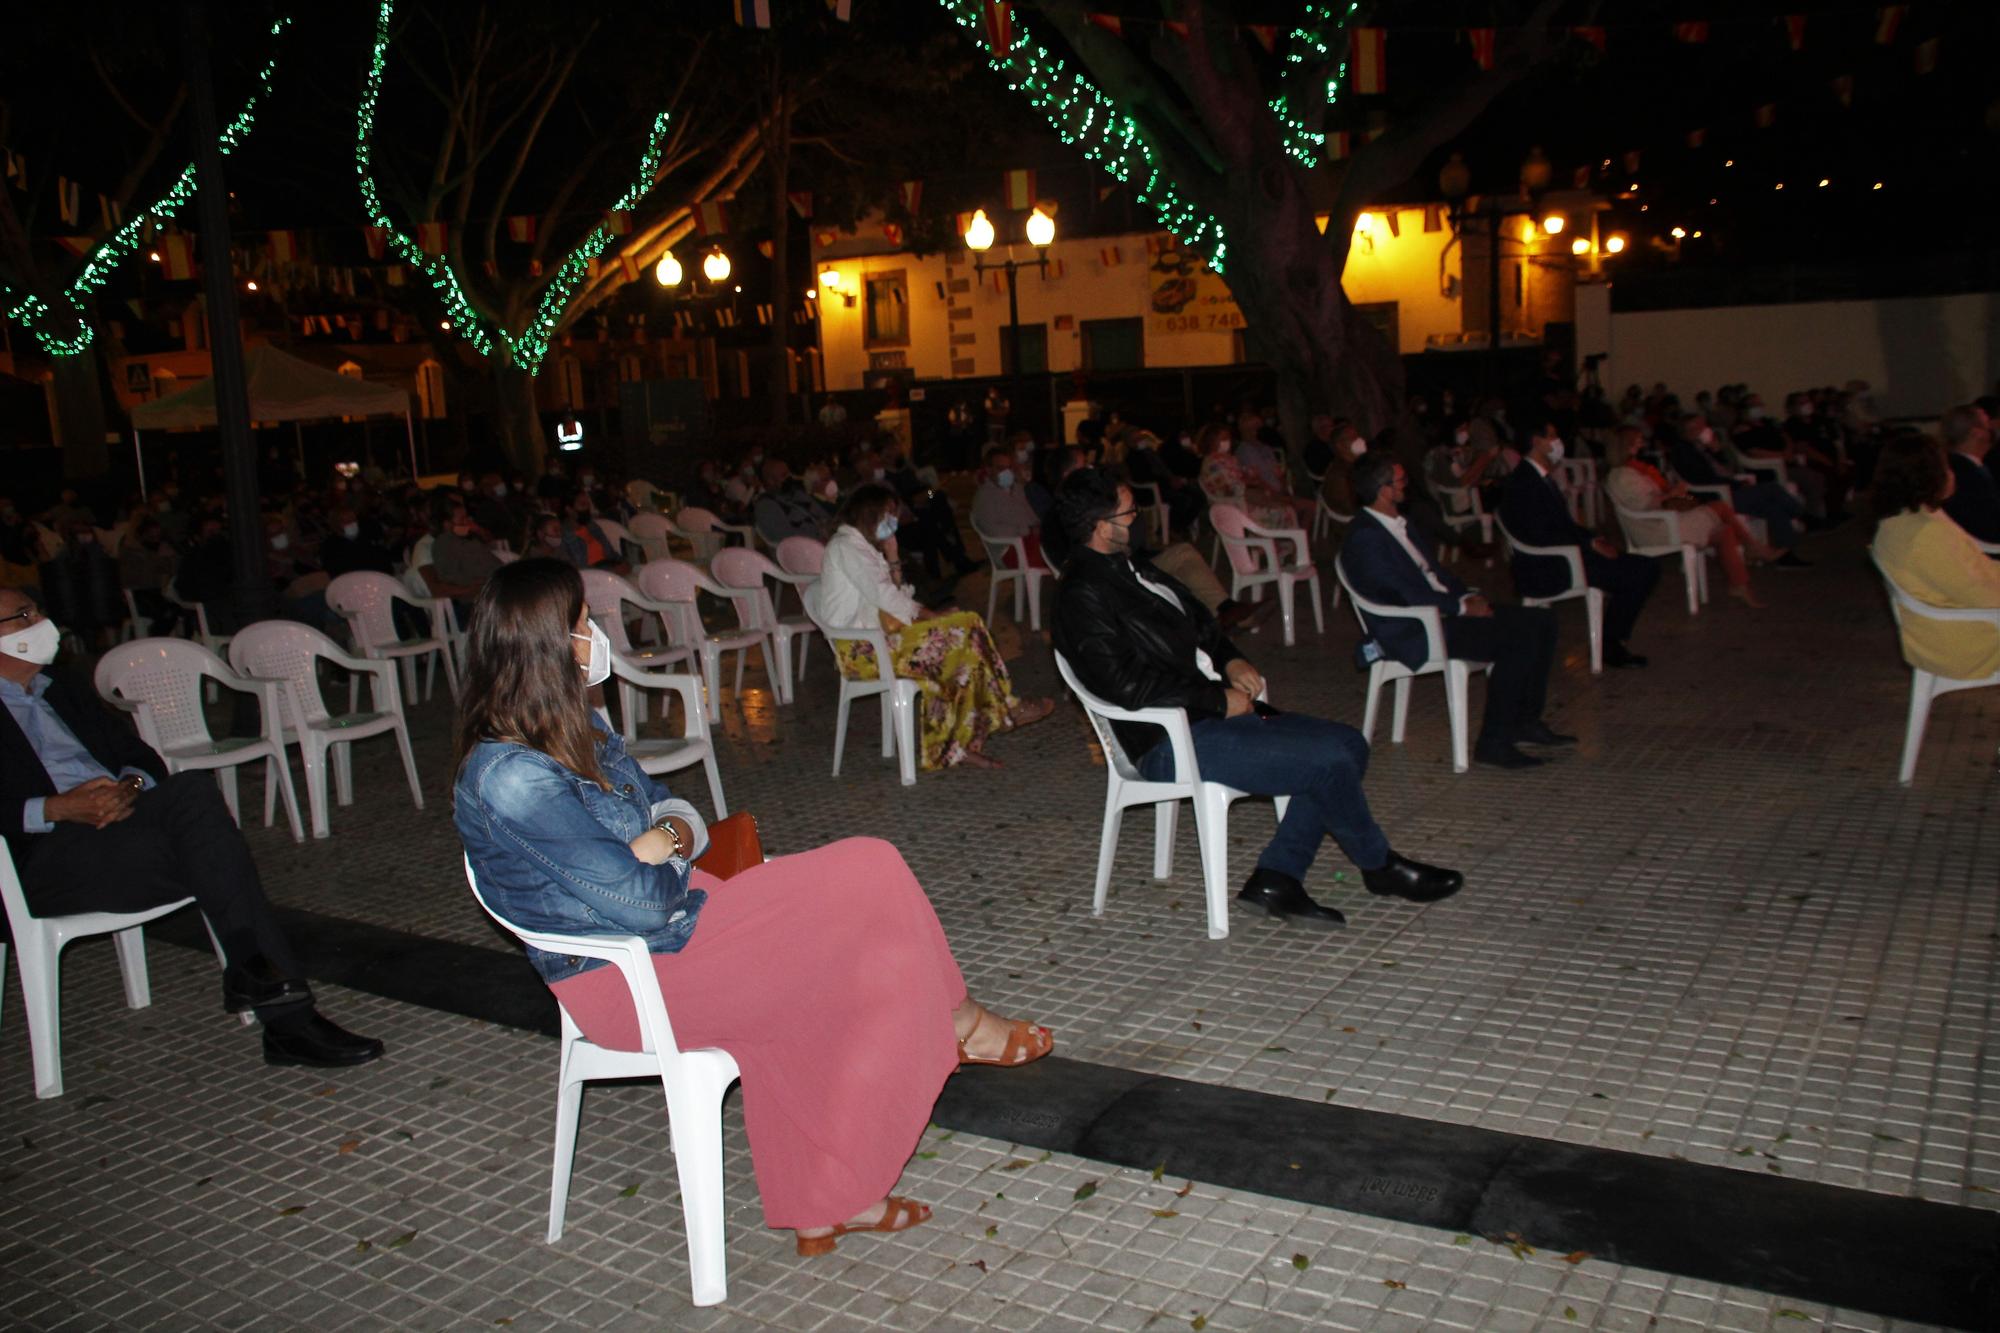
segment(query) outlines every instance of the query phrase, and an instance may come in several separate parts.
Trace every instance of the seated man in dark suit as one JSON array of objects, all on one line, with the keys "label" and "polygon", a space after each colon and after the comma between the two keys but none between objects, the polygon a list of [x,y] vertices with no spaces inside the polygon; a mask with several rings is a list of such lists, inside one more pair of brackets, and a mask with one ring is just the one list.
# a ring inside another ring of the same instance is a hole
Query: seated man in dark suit
[{"label": "seated man in dark suit", "polygon": [[383,1054],[383,1043],[348,1033],[319,1014],[262,890],[251,855],[209,773],[168,774],[159,756],[112,717],[95,698],[42,674],[59,649],[59,631],[29,598],[13,588],[0,590],[0,835],[6,838],[28,905],[37,916],[136,911],[193,895],[226,956],[222,993],[226,1012],[254,1010],[264,1026],[263,1047],[267,1064],[332,1067],[364,1063]]},{"label": "seated man in dark suit", "polygon": [[[1622,554],[1616,544],[1574,521],[1551,473],[1563,455],[1563,444],[1552,422],[1542,419],[1531,428],[1522,465],[1511,472],[1505,482],[1499,516],[1514,539],[1531,546],[1579,546],[1588,584],[1606,593],[1604,663],[1608,667],[1644,667],[1647,659],[1629,650],[1628,642],[1638,617],[1660,577],[1659,563],[1649,558]],[[1553,595],[1568,586],[1569,569],[1559,557],[1527,557],[1516,552],[1511,563],[1518,596],[1537,597]]]},{"label": "seated man in dark suit", "polygon": [[2000,487],[1991,470],[1992,425],[1983,409],[1975,405],[1952,408],[1943,416],[1940,429],[1949,453],[1949,462],[1954,484],[1943,505],[1944,512],[1977,541],[1990,544],[2000,543]]},{"label": "seated man in dark suit", "polygon": [[[1543,719],[1548,678],[1555,656],[1556,620],[1551,609],[1491,605],[1438,561],[1436,544],[1400,514],[1408,483],[1404,466],[1385,453],[1369,453],[1357,463],[1352,477],[1361,511],[1349,527],[1339,559],[1341,569],[1357,592],[1369,601],[1398,606],[1435,606],[1441,612],[1448,656],[1492,663],[1484,712],[1472,756],[1478,762],[1509,769],[1533,767],[1545,761],[1518,750],[1518,744],[1567,745],[1576,739],[1553,731]],[[1370,634],[1381,651],[1404,666],[1416,667],[1427,659],[1428,646],[1423,627],[1411,618],[1366,617]]]},{"label": "seated man in dark suit", "polygon": [[[1463,886],[1462,874],[1406,859],[1393,851],[1361,792],[1369,747],[1351,726],[1261,706],[1262,677],[1229,641],[1213,615],[1184,586],[1132,551],[1136,507],[1131,489],[1106,470],[1085,468],[1063,480],[1056,513],[1071,542],[1052,623],[1054,643],[1087,691],[1122,708],[1171,707],[1186,711],[1201,776],[1254,794],[1291,796],[1285,817],[1238,897],[1272,913],[1330,926],[1344,925],[1344,915],[1309,898],[1301,883],[1329,833],[1360,869],[1368,891],[1427,903],[1447,897]],[[1148,781],[1174,780],[1174,757],[1161,729],[1148,723],[1113,723],[1121,745]]]}]

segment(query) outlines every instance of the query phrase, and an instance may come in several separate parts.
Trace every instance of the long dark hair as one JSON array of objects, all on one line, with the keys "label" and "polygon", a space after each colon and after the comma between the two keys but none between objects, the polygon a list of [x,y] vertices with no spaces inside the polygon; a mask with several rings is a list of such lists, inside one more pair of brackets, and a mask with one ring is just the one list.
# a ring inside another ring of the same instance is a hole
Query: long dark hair
[{"label": "long dark hair", "polygon": [[893,510],[899,505],[898,496],[889,488],[879,482],[860,485],[843,503],[837,516],[840,522],[853,527],[871,544],[880,547],[874,533],[883,514]]},{"label": "long dark hair", "polygon": [[610,784],[600,769],[583,674],[577,668],[569,637],[585,606],[583,581],[575,567],[549,558],[524,558],[495,570],[477,595],[466,631],[465,678],[458,715],[456,757],[459,764],[484,739],[520,741],[608,790]]}]

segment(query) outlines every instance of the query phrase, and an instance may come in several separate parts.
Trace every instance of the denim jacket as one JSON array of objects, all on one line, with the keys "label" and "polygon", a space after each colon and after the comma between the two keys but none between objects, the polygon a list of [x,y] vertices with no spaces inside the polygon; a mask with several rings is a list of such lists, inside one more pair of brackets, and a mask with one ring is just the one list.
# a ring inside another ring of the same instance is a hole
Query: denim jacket
[{"label": "denim jacket", "polygon": [[[567,934],[637,934],[654,953],[677,953],[692,935],[706,892],[689,888],[688,860],[677,857],[658,865],[645,865],[630,851],[629,842],[665,814],[683,819],[694,833],[694,857],[707,848],[706,823],[688,802],[672,798],[666,787],[646,775],[624,749],[621,737],[600,731],[598,759],[612,789],[605,790],[530,747],[513,742],[483,741],[468,755],[456,781],[454,819],[483,896],[504,918],[528,930]],[[529,958],[545,981],[551,983],[603,965],[601,960],[552,954],[529,947]]]}]

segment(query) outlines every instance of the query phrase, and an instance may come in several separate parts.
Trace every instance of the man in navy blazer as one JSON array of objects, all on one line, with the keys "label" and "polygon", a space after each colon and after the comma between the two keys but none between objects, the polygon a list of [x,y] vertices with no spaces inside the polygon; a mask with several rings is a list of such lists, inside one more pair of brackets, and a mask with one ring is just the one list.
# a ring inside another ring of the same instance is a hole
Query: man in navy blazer
[{"label": "man in navy blazer", "polygon": [[1946,514],[1976,540],[1989,544],[2000,543],[2000,487],[1991,470],[1992,425],[1985,411],[1975,404],[1950,409],[1941,420],[1941,433],[1947,448],[1955,487],[1942,506]]},{"label": "man in navy blazer", "polygon": [[[1627,643],[1638,617],[1661,576],[1658,562],[1645,557],[1621,554],[1616,544],[1574,521],[1551,473],[1563,456],[1563,444],[1552,421],[1543,418],[1532,427],[1522,466],[1511,472],[1504,485],[1500,517],[1512,539],[1534,547],[1579,546],[1588,583],[1606,593],[1604,664],[1612,668],[1646,666],[1646,658],[1630,651]],[[1517,594],[1528,598],[1555,595],[1569,586],[1570,569],[1559,556],[1526,556],[1516,552],[1511,561]]]},{"label": "man in navy blazer", "polygon": [[[1400,509],[1407,490],[1406,470],[1387,453],[1370,452],[1354,466],[1353,481],[1361,511],[1348,529],[1338,561],[1348,581],[1365,600],[1389,605],[1438,608],[1442,616],[1446,653],[1451,657],[1492,663],[1484,712],[1472,758],[1479,762],[1507,769],[1533,767],[1545,762],[1518,749],[1518,744],[1565,745],[1576,739],[1553,731],[1542,718],[1555,650],[1556,620],[1549,609],[1493,605],[1442,565],[1429,538],[1405,520]],[[1424,626],[1412,618],[1363,615],[1370,634],[1384,655],[1412,668],[1427,660],[1428,644]]]}]

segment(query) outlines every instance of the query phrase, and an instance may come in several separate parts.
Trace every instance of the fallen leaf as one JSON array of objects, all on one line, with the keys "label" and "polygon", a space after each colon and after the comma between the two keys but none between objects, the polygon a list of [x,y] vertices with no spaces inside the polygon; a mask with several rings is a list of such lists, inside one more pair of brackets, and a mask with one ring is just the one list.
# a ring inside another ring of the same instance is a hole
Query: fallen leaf
[{"label": "fallen leaf", "polygon": [[1203,1030],[1203,1025],[1198,1021],[1192,1021],[1191,1026],[1194,1031],[1199,1032]]},{"label": "fallen leaf", "polygon": [[1572,1306],[1564,1306],[1564,1317],[1566,1320],[1573,1321],[1577,1319],[1577,1311]]},{"label": "fallen leaf", "polygon": [[365,1254],[373,1248],[373,1242],[365,1238],[358,1238],[354,1248],[356,1253]]},{"label": "fallen leaf", "polygon": [[995,1225],[990,1225],[986,1228],[984,1233],[987,1238],[992,1238],[997,1235],[997,1224]]},{"label": "fallen leaf", "polygon": [[1873,1137],[1878,1140],[1894,1142],[1903,1142],[1906,1141],[1894,1135],[1878,1131],[1873,1133]]},{"label": "fallen leaf", "polygon": [[977,1268],[983,1275],[989,1271],[987,1263],[982,1259],[976,1259],[970,1262],[970,1266]]},{"label": "fallen leaf", "polygon": [[36,1142],[29,1136],[25,1134],[20,1136],[21,1146],[26,1150],[34,1152],[37,1148]]},{"label": "fallen leaf", "polygon": [[1333,1088],[1327,1088],[1323,1095],[1323,1102],[1331,1101],[1337,1093],[1337,1089]]},{"label": "fallen leaf", "polygon": [[1578,1264],[1592,1257],[1591,1252],[1582,1250],[1577,1250],[1563,1256],[1565,1262],[1572,1264]]},{"label": "fallen leaf", "polygon": [[1789,1132],[1780,1132],[1774,1140],[1774,1143],[1781,1144],[1790,1140],[1792,1136]]},{"label": "fallen leaf", "polygon": [[450,1084],[452,1080],[450,1076],[441,1076],[433,1077],[428,1084],[428,1090],[439,1090]]},{"label": "fallen leaf", "polygon": [[1468,1234],[1461,1233],[1454,1237],[1453,1245],[1467,1246],[1472,1243],[1473,1237]]},{"label": "fallen leaf", "polygon": [[1152,1210],[1152,1215],[1157,1218],[1164,1219],[1171,1219],[1179,1216],[1178,1211],[1170,1208],[1157,1208]]},{"label": "fallen leaf", "polygon": [[1263,1049],[1267,1053],[1289,1053],[1287,1047],[1280,1045],[1271,1045]]},{"label": "fallen leaf", "polygon": [[931,1160],[936,1159],[939,1155],[935,1150],[926,1150],[915,1155],[920,1160]]},{"label": "fallen leaf", "polygon": [[1311,1265],[1310,1259],[1304,1253],[1295,1253],[1291,1258],[1291,1264],[1297,1271],[1307,1271]]},{"label": "fallen leaf", "polygon": [[1098,1181],[1086,1181],[1075,1189],[1073,1199],[1077,1201],[1087,1200],[1096,1193]]},{"label": "fallen leaf", "polygon": [[398,1129],[392,1132],[401,1140],[407,1142],[414,1142],[414,1134],[406,1130]]},{"label": "fallen leaf", "polygon": [[359,1148],[359,1139],[349,1139],[341,1142],[338,1146],[337,1153],[341,1155],[351,1154]]},{"label": "fallen leaf", "polygon": [[1197,1333],[1206,1328],[1207,1322],[1206,1317],[1198,1314],[1190,1321],[1191,1328]]},{"label": "fallen leaf", "polygon": [[1161,1181],[1165,1173],[1165,1163],[1163,1162],[1152,1169],[1151,1176],[1152,1180],[1156,1182]]},{"label": "fallen leaf", "polygon": [[388,1242],[389,1248],[399,1248],[405,1246],[415,1239],[419,1233],[415,1230],[399,1234]]},{"label": "fallen leaf", "polygon": [[1734,1150],[1735,1155],[1746,1157],[1752,1155],[1756,1150],[1750,1146],[1745,1146]]},{"label": "fallen leaf", "polygon": [[494,1320],[495,1325],[500,1326],[510,1326],[514,1322],[512,1317],[499,1317]]},{"label": "fallen leaf", "polygon": [[1648,1140],[1653,1137],[1656,1131],[1648,1129],[1642,1132],[1640,1136],[1642,1140]]},{"label": "fallen leaf", "polygon": [[211,1175],[200,1178],[195,1183],[196,1188],[204,1187],[212,1183],[215,1177]]},{"label": "fallen leaf", "polygon": [[1005,1163],[999,1168],[1003,1171],[1016,1171],[1024,1169],[1035,1164],[1028,1159],[1016,1158]]},{"label": "fallen leaf", "polygon": [[314,1091],[313,1095],[317,1097],[327,1097],[335,1094],[337,1090],[334,1085],[326,1085]]},{"label": "fallen leaf", "polygon": [[1804,1312],[1789,1308],[1781,1308],[1775,1312],[1775,1317],[1780,1318],[1799,1320],[1806,1320],[1808,1317]]},{"label": "fallen leaf", "polygon": [[1381,1281],[1385,1287],[1394,1290],[1402,1290],[1407,1289],[1407,1283],[1391,1278],[1386,1278]]},{"label": "fallen leaf", "polygon": [[281,1217],[287,1217],[292,1216],[304,1211],[305,1205],[291,1205],[277,1210],[277,1215]]},{"label": "fallen leaf", "polygon": [[619,1192],[619,1197],[624,1198],[630,1198],[635,1196],[639,1191],[640,1187],[639,1183],[635,1182]]},{"label": "fallen leaf", "polygon": [[1354,1026],[1343,1026],[1340,1030],[1344,1033],[1353,1034],[1358,1032],[1358,1028]]},{"label": "fallen leaf", "polygon": [[1192,1179],[1189,1179],[1179,1190],[1175,1191],[1175,1197],[1184,1198],[1191,1192],[1193,1185]]}]

